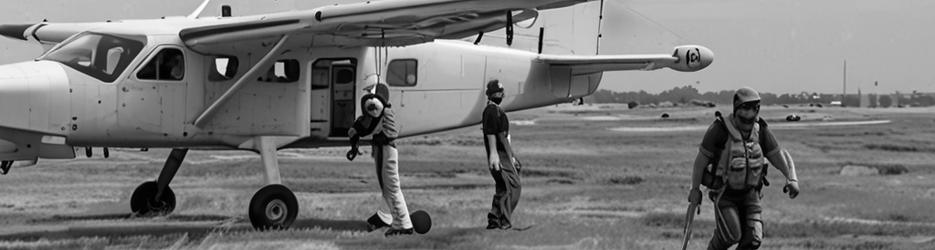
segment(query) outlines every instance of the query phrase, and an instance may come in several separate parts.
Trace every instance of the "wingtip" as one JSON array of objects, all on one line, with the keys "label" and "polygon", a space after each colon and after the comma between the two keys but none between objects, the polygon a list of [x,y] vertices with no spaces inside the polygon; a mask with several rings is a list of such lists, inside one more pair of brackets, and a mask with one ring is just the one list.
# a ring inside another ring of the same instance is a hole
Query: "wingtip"
[{"label": "wingtip", "polygon": [[25,35],[25,31],[34,24],[2,24],[0,27],[0,35],[13,39],[24,40],[24,41],[28,40]]}]

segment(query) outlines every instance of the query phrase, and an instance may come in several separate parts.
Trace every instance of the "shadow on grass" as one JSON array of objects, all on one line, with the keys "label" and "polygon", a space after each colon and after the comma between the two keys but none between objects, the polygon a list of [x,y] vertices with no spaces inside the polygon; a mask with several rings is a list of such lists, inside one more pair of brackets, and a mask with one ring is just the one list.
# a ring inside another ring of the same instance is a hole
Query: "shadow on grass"
[{"label": "shadow on grass", "polygon": [[[851,236],[856,235],[889,236],[935,235],[935,225],[903,223],[896,222],[890,223],[868,223],[840,221],[809,220],[793,222],[779,222],[767,220],[764,224],[764,234],[768,237],[789,238],[828,237]],[[672,213],[651,213],[641,218],[642,223],[647,226],[680,230],[684,224],[684,215]],[[702,218],[696,217],[693,226],[696,237],[699,231],[714,230],[713,218]]]},{"label": "shadow on grass", "polygon": [[[249,222],[242,218],[211,215],[173,215],[157,217],[136,217],[132,214],[109,214],[66,216],[55,216],[48,218],[31,220],[32,225],[18,232],[0,235],[0,241],[33,241],[43,239],[51,240],[90,237],[107,237],[111,238],[137,236],[151,236],[158,237],[162,236],[187,234],[190,239],[200,239],[211,233],[219,232],[232,233],[257,232]],[[296,220],[289,230],[322,230],[356,232],[366,232],[368,228],[366,221],[356,220],[331,220],[311,218]],[[85,221],[81,223],[64,223]]]}]

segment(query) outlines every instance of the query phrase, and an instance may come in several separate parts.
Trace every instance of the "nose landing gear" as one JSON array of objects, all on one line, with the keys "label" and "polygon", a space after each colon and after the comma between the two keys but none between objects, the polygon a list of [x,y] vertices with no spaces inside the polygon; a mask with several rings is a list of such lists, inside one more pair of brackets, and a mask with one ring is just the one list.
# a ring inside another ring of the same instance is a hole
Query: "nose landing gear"
[{"label": "nose landing gear", "polygon": [[13,161],[4,161],[0,162],[0,175],[5,175],[9,173],[9,171],[13,164]]}]

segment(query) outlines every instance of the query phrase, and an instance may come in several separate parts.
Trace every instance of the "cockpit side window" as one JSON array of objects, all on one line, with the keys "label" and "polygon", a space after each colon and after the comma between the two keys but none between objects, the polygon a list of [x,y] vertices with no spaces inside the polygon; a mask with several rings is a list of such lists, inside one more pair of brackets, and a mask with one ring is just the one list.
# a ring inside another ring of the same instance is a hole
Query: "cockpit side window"
[{"label": "cockpit side window", "polygon": [[184,77],[185,73],[185,62],[183,53],[179,49],[173,48],[165,48],[158,52],[158,54],[145,63],[137,73],[137,78],[143,80],[177,81],[181,81]]},{"label": "cockpit side window", "polygon": [[51,51],[39,59],[59,62],[67,66],[105,82],[112,82],[126,69],[129,64],[139,53],[145,44],[145,38],[140,36],[124,36],[90,33],[85,33],[77,36]]}]

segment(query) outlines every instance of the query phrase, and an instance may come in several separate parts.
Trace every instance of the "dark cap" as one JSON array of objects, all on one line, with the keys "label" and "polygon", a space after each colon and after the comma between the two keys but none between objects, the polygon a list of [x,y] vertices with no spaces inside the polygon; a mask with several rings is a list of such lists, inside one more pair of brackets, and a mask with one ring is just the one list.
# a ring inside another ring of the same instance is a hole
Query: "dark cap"
[{"label": "dark cap", "polygon": [[486,95],[490,95],[494,93],[501,92],[504,90],[504,89],[497,79],[496,79],[489,81],[486,86]]}]

